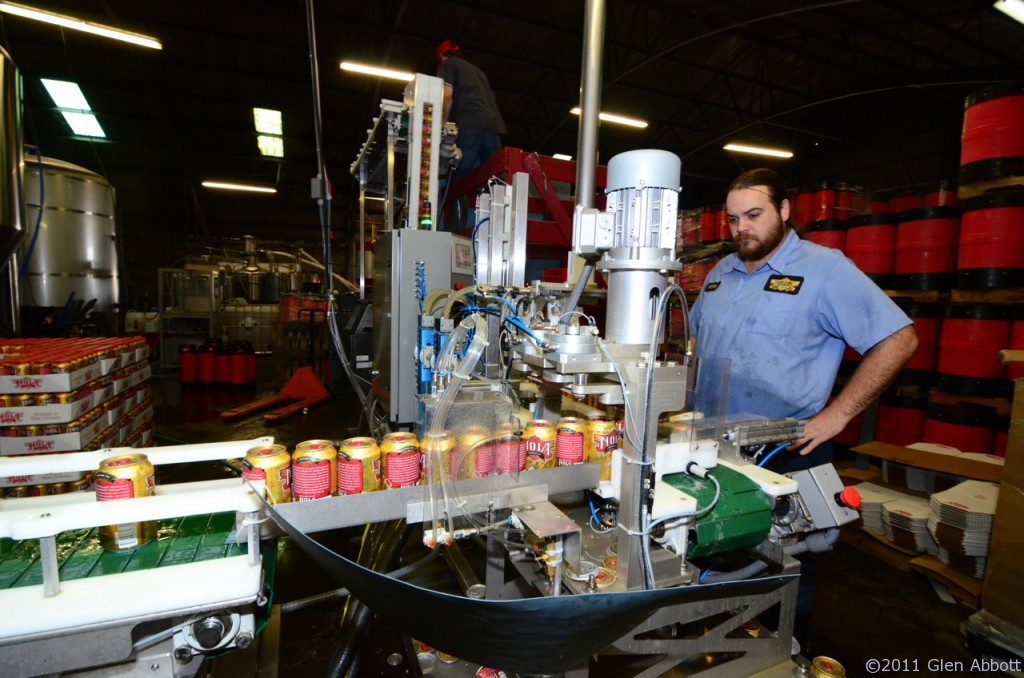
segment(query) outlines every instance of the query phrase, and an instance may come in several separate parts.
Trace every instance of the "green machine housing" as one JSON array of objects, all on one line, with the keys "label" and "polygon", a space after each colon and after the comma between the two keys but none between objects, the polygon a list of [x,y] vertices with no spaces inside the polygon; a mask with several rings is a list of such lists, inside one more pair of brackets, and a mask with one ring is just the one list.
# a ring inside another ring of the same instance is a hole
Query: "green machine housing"
[{"label": "green machine housing", "polygon": [[[699,518],[691,532],[688,553],[690,557],[697,558],[756,545],[762,542],[770,531],[773,502],[754,482],[739,472],[720,465],[711,470],[711,474],[717,479],[721,487],[720,496],[714,508]],[[664,475],[663,481],[672,487],[695,498],[699,508],[709,505],[714,498],[715,488],[713,483],[684,473]]]}]

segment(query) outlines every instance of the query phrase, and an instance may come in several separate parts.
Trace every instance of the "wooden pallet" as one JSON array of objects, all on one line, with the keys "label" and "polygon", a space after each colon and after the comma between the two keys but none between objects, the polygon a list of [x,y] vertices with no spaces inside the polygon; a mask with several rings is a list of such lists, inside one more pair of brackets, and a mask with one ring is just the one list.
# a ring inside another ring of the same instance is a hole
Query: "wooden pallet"
[{"label": "wooden pallet", "polygon": [[1000,288],[998,289],[981,289],[977,290],[953,289],[950,293],[950,302],[955,303],[975,303],[1012,304],[1024,303],[1024,288]]},{"label": "wooden pallet", "polygon": [[919,303],[934,303],[943,302],[948,298],[948,294],[944,291],[938,290],[884,290],[885,294],[892,298],[898,298],[902,300],[907,300]]},{"label": "wooden pallet", "polygon": [[999,416],[1009,416],[1012,408],[1012,401],[1005,398],[994,398],[959,394],[945,391],[931,390],[928,396],[928,404],[933,405],[951,406],[955,407],[965,405],[990,409]]},{"label": "wooden pallet", "polygon": [[984,195],[990,192],[1024,188],[1024,176],[1010,175],[1011,176],[1000,177],[965,185],[959,185],[957,193],[958,197],[961,201],[979,196]]},{"label": "wooden pallet", "polygon": [[955,570],[944,564],[935,557],[930,555],[922,555],[911,559],[910,568],[947,587],[951,595],[962,602],[974,608],[980,607],[980,600],[982,585],[982,580]]}]

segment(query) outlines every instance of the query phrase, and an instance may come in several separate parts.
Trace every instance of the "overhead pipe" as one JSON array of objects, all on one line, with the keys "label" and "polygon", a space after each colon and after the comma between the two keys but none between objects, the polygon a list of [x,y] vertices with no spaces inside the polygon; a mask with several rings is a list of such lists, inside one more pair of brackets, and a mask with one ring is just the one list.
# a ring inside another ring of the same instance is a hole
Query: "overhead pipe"
[{"label": "overhead pipe", "polygon": [[[603,47],[606,10],[605,0],[587,0],[585,8],[580,97],[580,117],[577,154],[576,191],[576,204],[584,208],[592,208],[594,201],[597,156],[599,115],[601,104]],[[586,259],[563,313],[570,313],[575,311],[587,283],[593,272],[596,259]]]}]

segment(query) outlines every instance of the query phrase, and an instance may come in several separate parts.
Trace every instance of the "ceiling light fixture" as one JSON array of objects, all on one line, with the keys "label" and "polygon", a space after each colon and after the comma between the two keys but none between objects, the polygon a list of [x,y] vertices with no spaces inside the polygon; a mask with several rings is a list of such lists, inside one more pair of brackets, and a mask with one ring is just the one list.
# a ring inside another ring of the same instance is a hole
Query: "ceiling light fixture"
[{"label": "ceiling light fixture", "polygon": [[1024,23],[1024,1],[1020,0],[996,0],[993,6],[998,10],[1009,16],[1019,22]]},{"label": "ceiling light fixture", "polygon": [[72,17],[9,2],[0,2],[0,12],[6,13],[83,32],[140,46],[159,50],[163,48],[161,42],[155,38],[141,34],[126,31]]},{"label": "ceiling light fixture", "polygon": [[415,77],[414,73],[400,71],[361,64],[354,62],[344,61],[340,63],[340,68],[345,71],[405,81],[410,81]]},{"label": "ceiling light fixture", "polygon": [[78,84],[74,82],[48,79],[41,79],[42,84],[75,135],[99,138],[106,138],[105,133],[98,121]]},{"label": "ceiling light fixture", "polygon": [[283,137],[275,135],[257,135],[257,144],[261,155],[270,157],[283,158],[284,154],[284,142]]},{"label": "ceiling light fixture", "polygon": [[[598,117],[604,121],[637,128],[645,128],[649,125],[646,121],[616,114],[601,112]],[[580,107],[574,107],[570,112],[575,115],[580,115],[581,111]]]},{"label": "ceiling light fixture", "polygon": [[211,181],[203,181],[202,186],[209,188],[252,192],[276,194],[278,189],[269,187],[225,182]]},{"label": "ceiling light fixture", "polygon": [[279,110],[259,108],[253,107],[253,111],[254,125],[257,132],[261,134],[277,135],[279,136],[283,134],[282,114]]},{"label": "ceiling light fixture", "polygon": [[780,149],[753,146],[733,143],[729,143],[724,146],[724,150],[743,153],[783,158],[792,158],[794,154],[792,152]]},{"label": "ceiling light fixture", "polygon": [[552,155],[552,158],[559,160],[570,161],[572,160],[572,156],[566,154],[556,153]]}]

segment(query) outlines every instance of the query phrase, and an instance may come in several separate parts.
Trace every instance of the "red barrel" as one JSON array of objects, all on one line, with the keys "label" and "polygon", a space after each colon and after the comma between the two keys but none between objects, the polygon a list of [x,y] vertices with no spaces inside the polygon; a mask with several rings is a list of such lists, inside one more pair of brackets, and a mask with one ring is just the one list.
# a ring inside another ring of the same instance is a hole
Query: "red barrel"
[{"label": "red barrel", "polygon": [[197,347],[193,344],[184,344],[179,347],[178,353],[179,365],[179,381],[182,383],[195,383],[198,379],[198,362]]},{"label": "red barrel", "polygon": [[214,381],[220,383],[230,383],[230,353],[226,347],[218,347],[214,354]]},{"label": "red barrel", "polygon": [[967,288],[995,288],[1024,286],[1024,192],[1015,191],[984,195],[964,202],[960,229],[957,265],[959,286]]},{"label": "red barrel", "polygon": [[710,207],[704,207],[701,214],[700,223],[700,242],[708,242],[717,240],[717,234],[716,213],[714,209]]},{"label": "red barrel", "polygon": [[212,383],[216,381],[215,362],[215,354],[213,348],[209,346],[202,346],[198,352],[198,380],[202,383]]},{"label": "red barrel", "polygon": [[995,304],[951,304],[947,309],[942,325],[938,363],[939,389],[993,398],[1005,395],[1009,383],[1005,380],[1003,368],[998,358],[998,352],[1010,345],[1013,307]]},{"label": "red barrel", "polygon": [[898,217],[894,271],[897,286],[902,289],[950,289],[955,278],[960,209],[956,207],[929,207],[901,212]]},{"label": "red barrel", "polygon": [[814,220],[815,192],[813,188],[803,187],[796,194],[794,220],[798,226],[802,226]]},{"label": "red barrel", "polygon": [[716,240],[732,240],[731,230],[730,232],[728,217],[724,204],[717,207],[715,215],[716,233]]},{"label": "red barrel", "polygon": [[230,349],[230,353],[228,357],[229,367],[228,381],[232,384],[237,385],[244,385],[247,381],[246,353],[244,345],[236,344]]},{"label": "red barrel", "polygon": [[892,392],[882,395],[877,413],[876,426],[874,440],[900,446],[907,446],[922,441],[924,432],[927,404],[927,396],[923,395],[916,396],[898,395]]},{"label": "red barrel", "polygon": [[889,214],[872,214],[852,217],[847,224],[845,253],[860,269],[882,287],[889,287],[895,264],[895,249],[897,229],[895,217]]},{"label": "red barrel", "polygon": [[924,207],[923,190],[920,186],[912,186],[889,191],[888,196],[888,212],[897,214],[904,211],[918,209]]},{"label": "red barrel", "polygon": [[966,98],[962,138],[960,169],[960,184],[965,185],[1000,177],[1024,175],[1024,83],[1010,83],[989,86],[973,93]]},{"label": "red barrel", "polygon": [[846,244],[846,221],[830,220],[824,221],[820,220],[810,222],[805,226],[804,239],[823,246],[843,251]]},{"label": "red barrel", "polygon": [[956,206],[960,204],[957,194],[958,185],[956,181],[948,180],[941,180],[935,185],[928,188],[923,199],[923,206],[927,207],[944,206]]},{"label": "red barrel", "polygon": [[836,211],[837,205],[837,187],[835,183],[826,181],[815,185],[814,201],[811,216],[811,221],[833,221],[839,218]]},{"label": "red barrel", "polygon": [[884,191],[875,191],[871,193],[870,209],[870,213],[875,215],[886,214],[891,214],[888,203],[889,199],[889,193]]},{"label": "red barrel", "polygon": [[245,381],[248,383],[254,383],[256,380],[256,351],[253,345],[248,341],[244,343],[245,353],[246,376]]},{"label": "red barrel", "polygon": [[897,299],[895,303],[913,320],[920,344],[903,368],[904,372],[910,371],[928,374],[910,374],[905,380],[901,374],[901,383],[915,383],[925,385],[931,384],[934,379],[933,373],[937,366],[942,325],[945,309],[940,304],[901,300]]},{"label": "red barrel", "polygon": [[927,409],[923,437],[923,442],[934,443],[953,447],[965,452],[992,454],[994,450],[995,438],[995,416],[991,411],[983,408],[971,409],[932,405]]},{"label": "red barrel", "polygon": [[844,221],[848,220],[854,212],[854,207],[855,193],[853,187],[846,183],[842,182],[836,182],[836,195],[835,218]]}]

